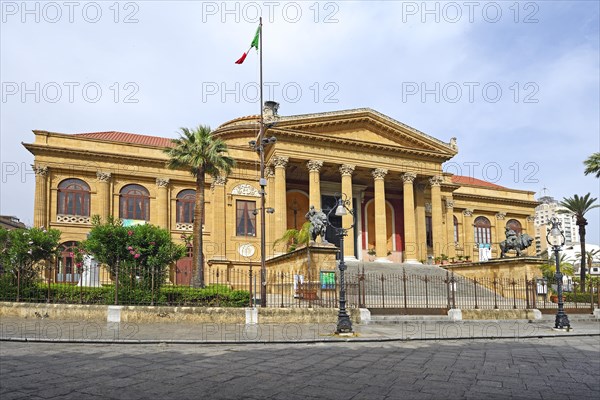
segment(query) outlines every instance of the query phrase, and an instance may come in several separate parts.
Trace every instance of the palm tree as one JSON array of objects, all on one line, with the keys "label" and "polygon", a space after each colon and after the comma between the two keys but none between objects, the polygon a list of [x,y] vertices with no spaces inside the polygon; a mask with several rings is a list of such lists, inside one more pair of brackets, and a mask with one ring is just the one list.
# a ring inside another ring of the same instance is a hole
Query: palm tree
[{"label": "palm tree", "polygon": [[302,226],[300,230],[294,229],[289,229],[285,232],[283,236],[275,241],[273,245],[274,247],[282,243],[287,244],[287,251],[291,252],[302,246],[308,245],[310,238],[310,229],[311,223],[307,220]]},{"label": "palm tree", "polygon": [[586,267],[585,244],[585,238],[587,221],[584,216],[589,211],[600,206],[599,204],[594,204],[597,199],[595,198],[591,198],[591,193],[588,193],[580,198],[576,193],[572,198],[565,198],[559,204],[568,210],[564,212],[569,212],[574,214],[576,218],[576,224],[579,228],[580,243],[581,261],[580,277],[582,288],[585,288]]},{"label": "palm tree", "polygon": [[181,128],[180,138],[172,140],[172,146],[163,150],[170,158],[167,164],[168,168],[175,169],[181,168],[189,170],[196,180],[196,193],[193,226],[193,263],[195,271],[194,285],[204,287],[204,262],[202,228],[205,214],[205,179],[206,173],[215,179],[220,176],[227,176],[235,165],[235,160],[227,155],[227,146],[221,139],[216,138],[209,127],[201,125],[193,129]]},{"label": "palm tree", "polygon": [[596,178],[600,178],[600,152],[598,152],[593,154],[583,162],[586,167],[585,172],[584,170],[585,175],[591,174],[595,174]]},{"label": "palm tree", "polygon": [[[599,254],[600,256],[600,249],[596,249],[594,250],[587,251],[585,252],[586,258],[586,262],[588,267],[592,266],[592,264]],[[581,252],[576,252],[576,257],[580,258],[583,253]],[[589,272],[589,267],[588,270]]]},{"label": "palm tree", "polygon": [[[549,258],[547,263],[541,265],[540,268],[544,277],[550,281],[554,280],[556,269],[556,259],[554,253]],[[559,255],[559,263],[560,269],[563,274],[567,276],[572,276],[574,272],[574,268],[571,260],[567,256],[567,255],[563,253]]]}]

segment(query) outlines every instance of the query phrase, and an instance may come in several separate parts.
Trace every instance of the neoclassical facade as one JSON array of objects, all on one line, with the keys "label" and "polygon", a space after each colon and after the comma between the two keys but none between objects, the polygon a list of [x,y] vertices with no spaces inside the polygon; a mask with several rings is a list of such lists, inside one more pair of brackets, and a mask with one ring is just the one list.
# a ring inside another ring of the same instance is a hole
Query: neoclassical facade
[{"label": "neoclassical facade", "polygon": [[[334,205],[336,192],[345,194],[355,215],[355,224],[346,241],[345,256],[349,258],[418,263],[427,261],[429,257],[477,257],[479,244],[490,244],[494,255],[498,255],[497,243],[503,239],[506,226],[534,236],[535,201],[532,192],[510,189],[473,178],[444,173],[441,165],[457,154],[456,138],[446,143],[368,108],[292,116],[279,116],[276,108],[265,108],[268,136],[276,137],[276,142],[266,147],[266,205],[275,211],[266,218],[267,253],[270,258],[284,251],[283,245],[272,246],[289,228],[300,228],[311,205],[326,212]],[[61,229],[64,243],[70,244],[83,240],[89,230],[91,215],[118,216],[125,224],[150,223],[169,229],[176,240],[191,232],[195,190],[193,179],[187,171],[167,169],[163,148],[170,145],[170,139],[118,132],[69,134],[35,131],[35,142],[23,145],[34,155],[34,170],[36,175],[34,225]],[[208,262],[235,266],[259,262],[260,224],[260,175],[258,155],[249,144],[258,135],[258,116],[248,116],[225,122],[214,132],[228,144],[230,155],[237,160],[237,168],[227,177],[207,178],[207,210],[203,227]],[[352,225],[352,215],[333,221],[346,227]],[[328,232],[327,240],[336,244],[337,238]]]}]

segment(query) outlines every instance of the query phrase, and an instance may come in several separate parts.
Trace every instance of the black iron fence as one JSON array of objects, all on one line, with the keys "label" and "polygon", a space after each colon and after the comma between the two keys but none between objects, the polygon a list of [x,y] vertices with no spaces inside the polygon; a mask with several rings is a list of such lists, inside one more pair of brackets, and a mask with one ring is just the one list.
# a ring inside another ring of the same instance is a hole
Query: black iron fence
[{"label": "black iron fence", "polygon": [[[137,271],[133,268],[121,272],[119,276],[85,281],[85,273],[77,283],[56,283],[51,270],[39,269],[36,279],[21,279],[20,274],[6,273],[0,275],[0,301],[93,304],[248,307],[260,304],[261,273],[259,268],[223,268],[208,268],[205,275],[206,287],[200,288],[193,285],[175,285],[168,282],[157,282],[155,274]],[[469,309],[540,309],[547,312],[554,312],[557,308],[556,282],[538,279],[519,278],[484,278],[470,279],[449,273],[444,274],[408,273],[403,271],[399,273],[374,274],[370,273],[346,273],[347,308],[396,309],[416,313],[441,312],[452,308]],[[268,307],[314,307],[337,308],[339,304],[339,270],[321,271],[315,277],[303,272],[266,271],[266,303]],[[564,285],[564,307],[571,312],[588,312],[600,306],[600,282],[589,280],[584,291],[576,282]]]}]

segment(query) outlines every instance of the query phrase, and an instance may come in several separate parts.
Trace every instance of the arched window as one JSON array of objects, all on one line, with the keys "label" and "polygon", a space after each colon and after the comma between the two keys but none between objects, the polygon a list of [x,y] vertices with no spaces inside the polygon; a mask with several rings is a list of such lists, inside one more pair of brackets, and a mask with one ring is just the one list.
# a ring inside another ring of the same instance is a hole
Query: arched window
[{"label": "arched window", "polygon": [[191,189],[181,190],[177,196],[176,207],[176,223],[192,223],[194,217],[195,199],[196,191]]},{"label": "arched window", "polygon": [[457,243],[459,242],[458,222],[458,220],[456,216],[453,216],[454,235],[454,242]]},{"label": "arched window", "polygon": [[64,180],[58,185],[58,193],[57,214],[62,215],[90,216],[90,186],[82,180],[73,178]]},{"label": "arched window", "polygon": [[80,276],[80,266],[76,265],[75,254],[75,250],[79,243],[74,241],[64,242],[59,248],[60,250],[60,255],[57,260],[56,276],[55,278],[56,282],[71,283],[78,283]]},{"label": "arched window", "polygon": [[506,224],[506,228],[511,229],[514,231],[516,232],[514,233],[521,234],[522,232],[522,228],[521,224],[518,220],[514,219],[509,219]]},{"label": "arched window", "polygon": [[482,244],[491,244],[491,223],[486,217],[480,216],[475,219],[474,224],[475,243]]},{"label": "arched window", "polygon": [[149,192],[142,185],[132,184],[122,188],[120,192],[120,218],[125,219],[144,220],[148,221],[150,216],[149,209],[150,203]]}]

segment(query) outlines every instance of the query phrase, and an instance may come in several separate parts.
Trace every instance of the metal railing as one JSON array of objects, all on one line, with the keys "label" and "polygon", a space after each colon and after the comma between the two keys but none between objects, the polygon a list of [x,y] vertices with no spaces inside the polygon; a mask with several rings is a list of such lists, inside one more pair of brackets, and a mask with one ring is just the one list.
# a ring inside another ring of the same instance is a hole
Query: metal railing
[{"label": "metal railing", "polygon": [[[209,268],[205,274],[206,288],[198,288],[191,285],[157,284],[162,279],[168,278],[169,272],[165,271],[161,274],[137,270],[133,266],[121,272],[116,286],[113,281],[102,282],[96,279],[93,284],[85,284],[85,280],[74,283],[54,283],[55,273],[53,269],[41,269],[35,274],[38,278],[34,280],[24,281],[20,274],[6,273],[0,275],[0,301],[93,304],[248,307],[260,304],[260,268]],[[409,313],[424,313],[435,310],[440,311],[456,308],[465,309],[530,309],[535,308],[550,312],[557,310],[555,282],[537,279],[519,278],[481,278],[471,279],[448,273],[441,275],[407,273],[403,270],[398,273],[375,274],[371,273],[346,273],[347,308],[396,309]],[[317,277],[301,272],[268,271],[266,278],[266,307],[305,308],[338,308],[339,271],[320,271]],[[565,285],[565,309],[573,311],[587,312],[600,307],[600,281],[586,283],[585,291],[576,283]]]}]

